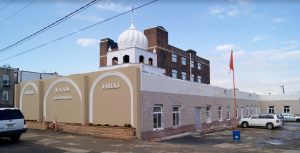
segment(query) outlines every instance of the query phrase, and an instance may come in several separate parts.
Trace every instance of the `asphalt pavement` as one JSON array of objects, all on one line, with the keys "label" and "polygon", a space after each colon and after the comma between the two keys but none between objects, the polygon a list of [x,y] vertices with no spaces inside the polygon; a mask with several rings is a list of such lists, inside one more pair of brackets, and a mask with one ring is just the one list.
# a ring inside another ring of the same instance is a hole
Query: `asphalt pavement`
[{"label": "asphalt pavement", "polygon": [[8,139],[0,138],[0,153],[49,153],[47,152],[56,153],[88,153],[92,152],[111,153],[129,153],[133,152],[142,153],[166,153],[164,152],[175,153],[218,152],[253,152],[300,153],[300,123],[287,123],[284,127],[272,130],[270,130],[263,128],[251,128],[239,129],[241,132],[241,142],[232,142],[232,131],[228,130],[212,132],[213,133],[201,134],[195,133],[191,135],[159,142],[152,142],[136,140],[124,140],[101,138],[64,133],[47,131],[33,130],[28,130],[28,132],[21,136],[21,140],[16,143],[11,143]]}]

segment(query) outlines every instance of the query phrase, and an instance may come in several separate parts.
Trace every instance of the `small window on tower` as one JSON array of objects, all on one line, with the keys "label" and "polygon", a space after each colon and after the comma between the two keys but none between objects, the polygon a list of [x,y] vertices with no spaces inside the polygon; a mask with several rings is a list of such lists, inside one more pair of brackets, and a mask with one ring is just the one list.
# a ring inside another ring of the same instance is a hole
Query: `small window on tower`
[{"label": "small window on tower", "polygon": [[123,56],[123,63],[129,63],[130,60],[128,55],[124,55],[126,56]]},{"label": "small window on tower", "polygon": [[153,59],[151,58],[149,58],[149,65],[151,65],[152,67],[153,63]]},{"label": "small window on tower", "polygon": [[118,58],[116,57],[115,56],[112,60],[112,65],[117,65],[118,63]]},{"label": "small window on tower", "polygon": [[140,55],[142,56],[139,56],[139,63],[144,63],[144,56]]}]

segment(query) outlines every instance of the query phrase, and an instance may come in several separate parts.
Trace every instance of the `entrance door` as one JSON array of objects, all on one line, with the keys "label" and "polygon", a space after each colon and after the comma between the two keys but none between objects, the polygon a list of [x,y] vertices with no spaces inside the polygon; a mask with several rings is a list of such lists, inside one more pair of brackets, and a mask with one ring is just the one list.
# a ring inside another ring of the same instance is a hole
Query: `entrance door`
[{"label": "entrance door", "polygon": [[199,108],[195,108],[195,124],[196,132],[200,132],[201,130],[201,109]]}]

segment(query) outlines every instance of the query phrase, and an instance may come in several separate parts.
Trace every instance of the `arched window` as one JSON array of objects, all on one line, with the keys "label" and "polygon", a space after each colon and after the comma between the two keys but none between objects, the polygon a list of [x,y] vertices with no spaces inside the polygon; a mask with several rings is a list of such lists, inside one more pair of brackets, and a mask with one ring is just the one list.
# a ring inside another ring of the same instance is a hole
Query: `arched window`
[{"label": "arched window", "polygon": [[153,59],[151,58],[150,57],[148,61],[149,65],[153,65]]},{"label": "arched window", "polygon": [[129,63],[130,60],[128,55],[124,55],[126,56],[123,56],[123,63]]},{"label": "arched window", "polygon": [[118,63],[118,59],[119,58],[115,57],[113,58],[112,59],[112,65],[117,65]]},{"label": "arched window", "polygon": [[142,56],[139,56],[139,63],[144,63],[144,56],[140,55]]}]

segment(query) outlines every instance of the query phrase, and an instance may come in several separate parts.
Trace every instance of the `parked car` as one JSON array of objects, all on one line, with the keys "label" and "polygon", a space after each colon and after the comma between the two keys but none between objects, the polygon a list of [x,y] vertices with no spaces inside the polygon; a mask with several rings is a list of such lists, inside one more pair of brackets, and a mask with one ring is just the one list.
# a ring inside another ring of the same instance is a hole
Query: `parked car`
[{"label": "parked car", "polygon": [[19,140],[22,133],[25,133],[27,129],[26,127],[26,123],[24,119],[24,117],[22,113],[19,109],[15,108],[0,108],[0,138],[3,137],[7,137],[11,139],[11,141],[15,142]]},{"label": "parked car", "polygon": [[254,115],[248,118],[244,118],[240,119],[239,124],[240,126],[244,128],[249,127],[265,127],[269,129],[273,129],[273,128],[282,126],[283,124],[282,120],[279,114],[260,114],[258,115]]},{"label": "parked car", "polygon": [[284,118],[284,121],[295,121],[300,122],[300,116],[297,116],[293,114],[288,113],[284,113],[282,114]]}]

